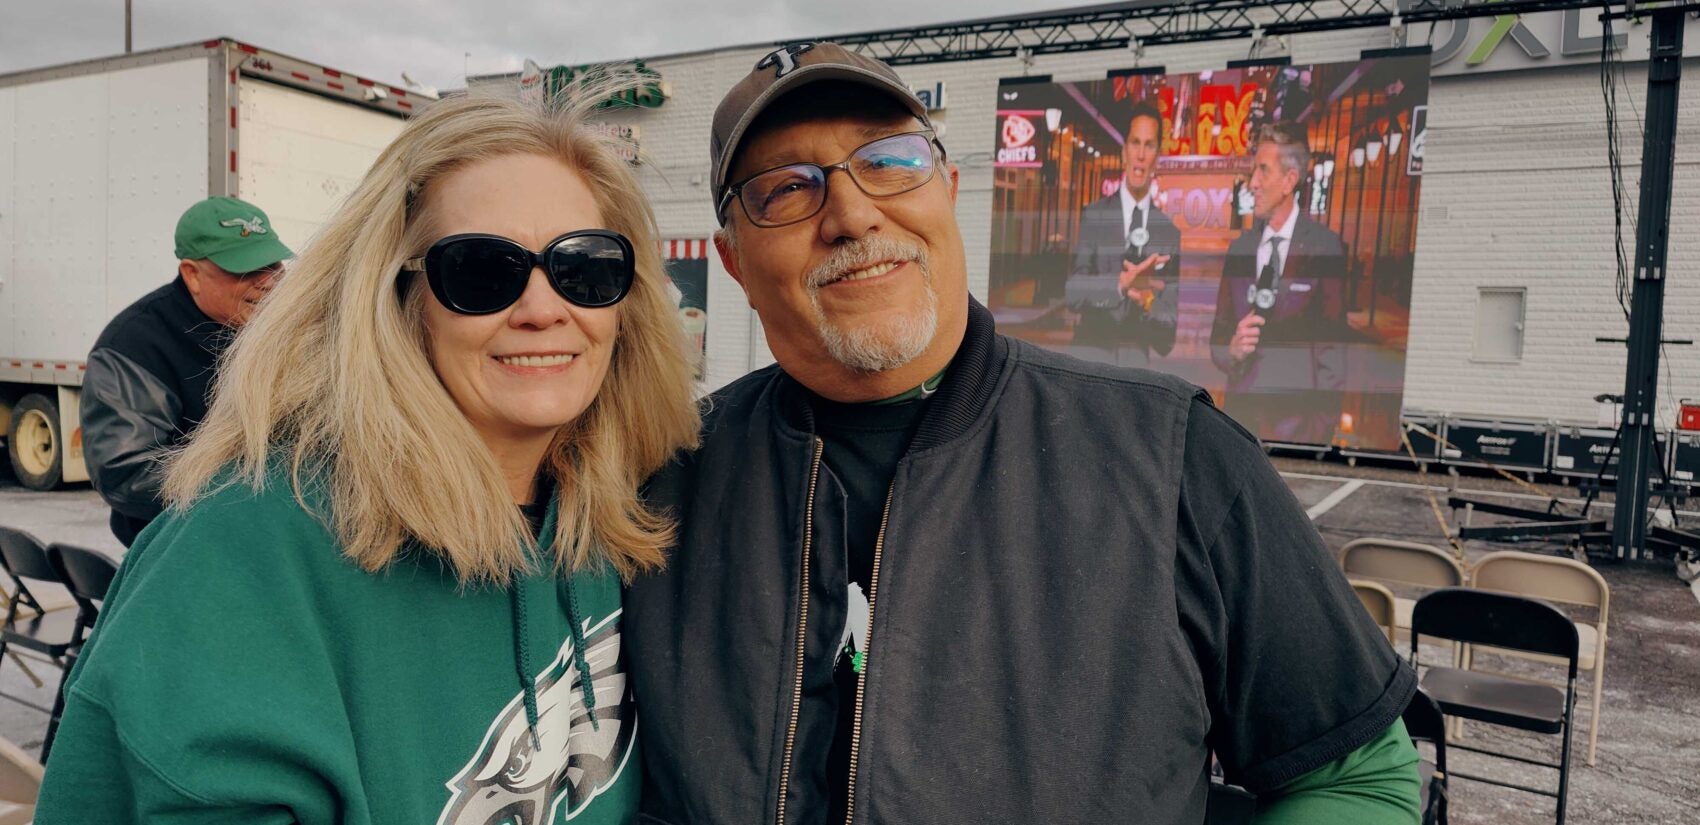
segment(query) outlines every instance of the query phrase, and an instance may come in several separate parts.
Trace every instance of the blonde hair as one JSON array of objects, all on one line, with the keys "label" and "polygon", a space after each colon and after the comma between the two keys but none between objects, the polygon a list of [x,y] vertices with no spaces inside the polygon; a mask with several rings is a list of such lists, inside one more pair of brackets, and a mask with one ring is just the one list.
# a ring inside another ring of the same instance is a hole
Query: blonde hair
[{"label": "blonde hair", "polygon": [[330,513],[314,512],[335,532],[346,556],[370,572],[384,568],[411,539],[447,561],[462,582],[503,582],[528,569],[529,526],[511,499],[510,488],[493,455],[444,388],[428,360],[423,315],[427,289],[422,276],[398,284],[400,266],[432,242],[426,209],[431,182],[473,161],[517,153],[555,158],[583,177],[608,227],[627,236],[635,247],[636,283],[619,307],[619,329],[606,378],[590,407],[556,434],[540,470],[553,481],[559,516],[551,545],[557,569],[570,572],[602,559],[626,578],[660,565],[673,536],[673,523],[638,500],[638,485],[682,448],[695,447],[698,422],[680,324],[669,296],[652,213],[631,169],[585,122],[595,105],[627,83],[617,78],[579,87],[541,106],[494,96],[466,96],[439,101],[408,124],[276,287],[225,355],[209,415],[169,465],[163,491],[174,508],[185,508],[228,483],[263,489],[269,463],[287,458],[294,495],[306,506],[306,486],[323,487]]}]

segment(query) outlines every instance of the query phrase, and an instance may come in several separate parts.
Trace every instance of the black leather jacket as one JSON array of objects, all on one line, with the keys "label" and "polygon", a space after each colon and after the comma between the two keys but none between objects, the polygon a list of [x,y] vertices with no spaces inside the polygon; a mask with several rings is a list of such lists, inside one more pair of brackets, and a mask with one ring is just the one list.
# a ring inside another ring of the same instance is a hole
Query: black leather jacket
[{"label": "black leather jacket", "polygon": [[167,451],[180,444],[206,415],[217,359],[234,333],[201,312],[180,277],[145,296],[117,315],[102,332],[88,358],[81,399],[84,453],[92,484],[112,508],[110,521],[114,534],[127,546],[162,510],[160,460]]}]

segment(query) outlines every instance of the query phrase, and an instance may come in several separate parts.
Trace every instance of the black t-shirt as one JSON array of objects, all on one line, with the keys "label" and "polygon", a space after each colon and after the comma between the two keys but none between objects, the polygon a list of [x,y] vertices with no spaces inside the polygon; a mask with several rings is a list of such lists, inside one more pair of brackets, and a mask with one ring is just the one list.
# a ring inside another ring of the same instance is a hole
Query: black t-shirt
[{"label": "black t-shirt", "polygon": [[539,540],[547,516],[548,510],[556,491],[552,480],[547,474],[540,474],[536,481],[532,503],[517,505],[529,526],[533,540]]},{"label": "black t-shirt", "polygon": [[865,643],[868,612],[867,595],[870,589],[875,550],[892,478],[925,409],[925,401],[919,398],[884,404],[843,404],[815,398],[813,404],[817,432],[824,444],[823,461],[845,493],[844,556],[849,588],[846,641],[835,662],[834,677],[838,696],[836,729],[825,772],[832,792],[828,823],[843,820],[847,801],[850,747],[858,680],[857,656]]},{"label": "black t-shirt", "polygon": [[519,509],[529,525],[534,539],[538,538],[546,518],[549,502],[549,496],[547,491],[530,504],[519,505]]}]

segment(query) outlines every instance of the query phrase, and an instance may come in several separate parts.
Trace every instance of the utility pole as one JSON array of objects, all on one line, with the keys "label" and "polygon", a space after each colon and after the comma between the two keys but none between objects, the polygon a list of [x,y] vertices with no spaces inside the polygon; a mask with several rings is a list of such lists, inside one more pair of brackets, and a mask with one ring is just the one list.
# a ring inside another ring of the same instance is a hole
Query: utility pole
[{"label": "utility pole", "polygon": [[1641,186],[1634,255],[1627,366],[1621,429],[1622,454],[1618,473],[1612,542],[1618,560],[1638,560],[1649,556],[1646,549],[1649,476],[1656,472],[1658,456],[1655,443],[1656,403],[1672,189],[1685,11],[1678,9],[1653,10],[1645,131],[1641,167]]},{"label": "utility pole", "polygon": [[125,0],[125,45],[124,50],[127,55],[133,51],[132,28],[132,0]]}]

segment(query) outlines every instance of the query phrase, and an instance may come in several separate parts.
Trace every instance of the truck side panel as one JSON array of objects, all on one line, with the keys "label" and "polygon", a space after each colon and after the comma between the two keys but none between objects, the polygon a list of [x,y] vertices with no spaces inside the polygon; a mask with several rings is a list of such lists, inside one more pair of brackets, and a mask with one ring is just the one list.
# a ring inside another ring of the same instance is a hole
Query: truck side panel
[{"label": "truck side panel", "polygon": [[257,79],[243,77],[240,89],[240,189],[243,198],[266,210],[285,242],[298,252],[360,182],[375,159],[405,125],[403,119],[340,101]]},{"label": "truck side panel", "polygon": [[13,271],[0,295],[0,316],[13,318],[12,331],[0,355],[61,362],[81,362],[110,318],[140,296],[175,277],[172,235],[180,212],[205,194],[207,117],[206,64],[204,58],[34,83],[13,87],[13,164],[11,226]]},{"label": "truck side panel", "polygon": [[[9,364],[4,356],[20,352],[21,337],[15,304],[11,297],[17,290],[14,233],[16,218],[14,207],[14,183],[16,119],[16,94],[13,88],[0,88],[0,376],[4,376]],[[0,421],[0,430],[5,430],[5,424]]]},{"label": "truck side panel", "polygon": [[28,358],[54,360],[82,359],[93,336],[87,320],[108,316],[105,305],[105,243],[107,216],[107,75],[94,75],[41,82],[17,87],[16,175],[14,180],[15,238],[25,241],[16,245],[16,289],[11,291],[24,349],[13,354]]},{"label": "truck side panel", "polygon": [[93,324],[95,337],[107,321],[138,298],[177,276],[173,239],[177,219],[185,208],[206,196],[206,168],[207,104],[205,60],[193,60],[109,74],[108,227],[106,238],[107,279],[104,310],[84,320]]}]

